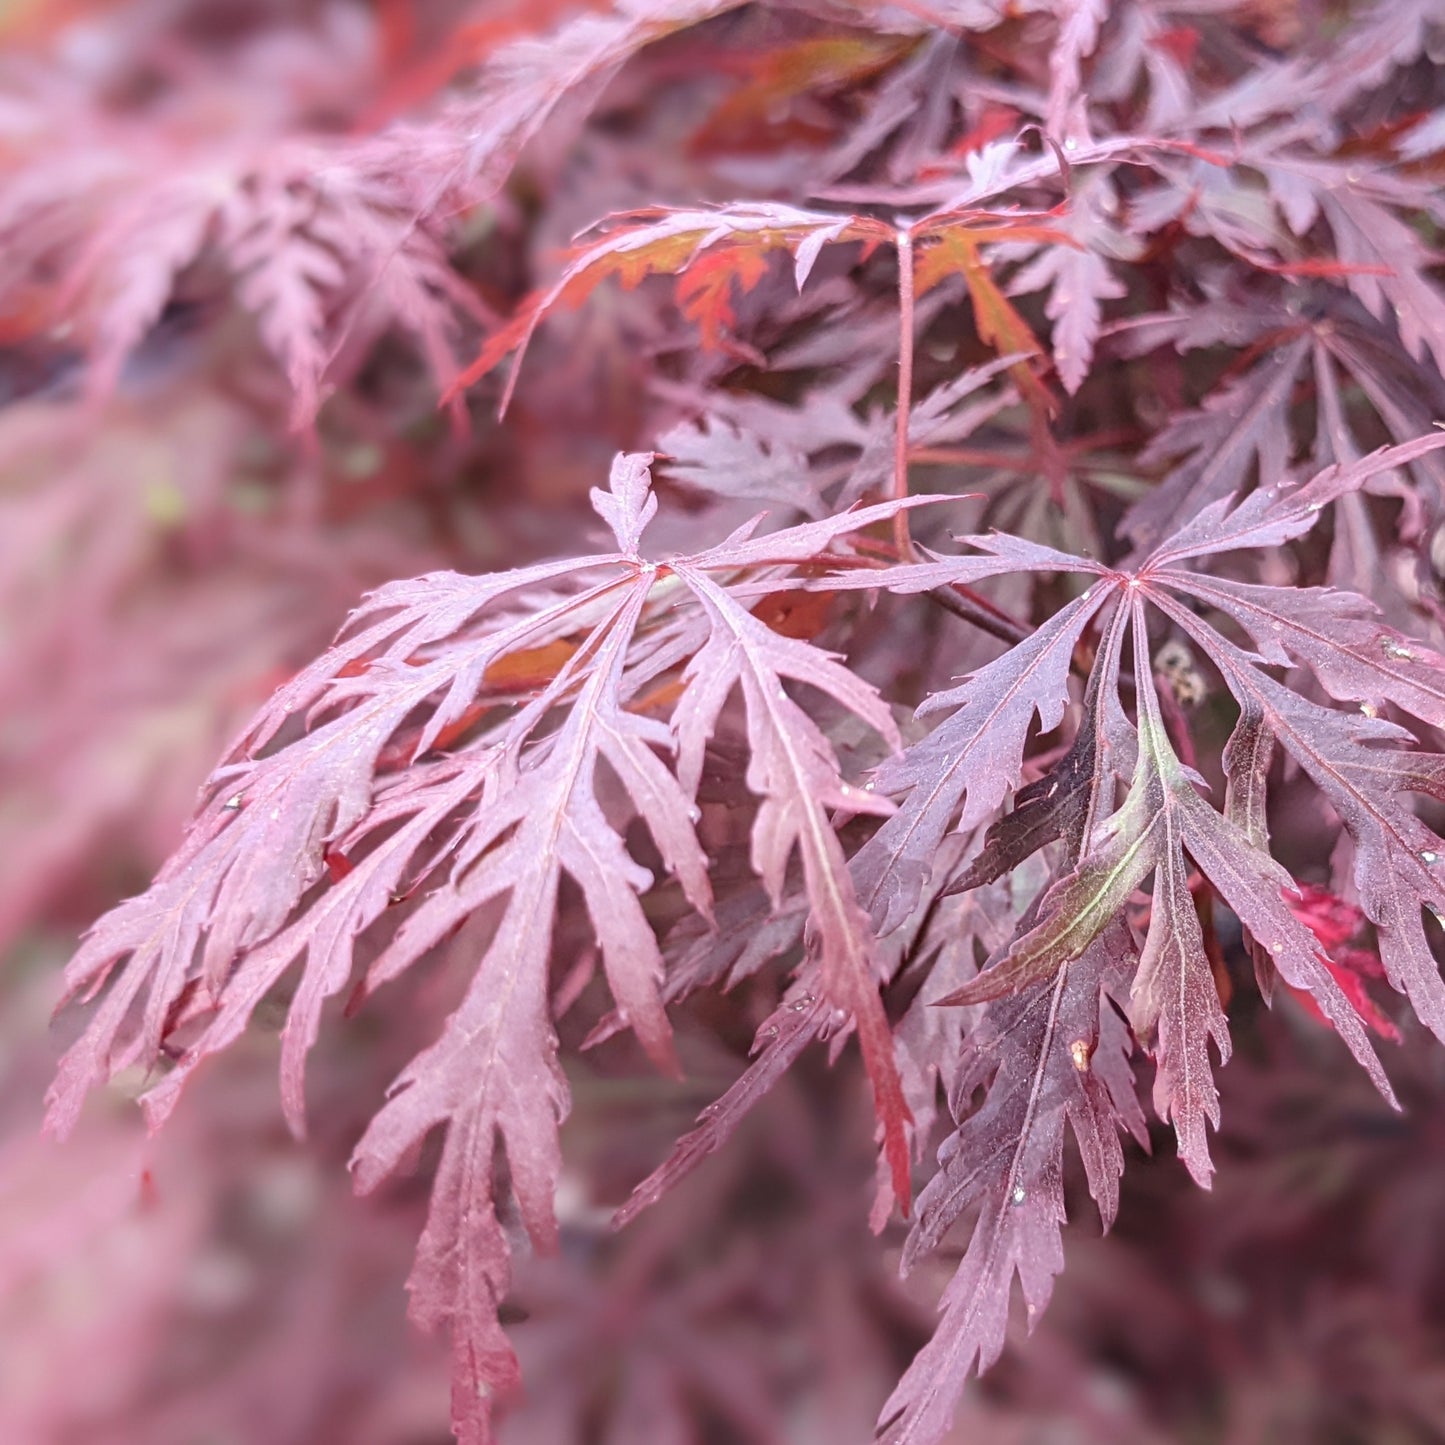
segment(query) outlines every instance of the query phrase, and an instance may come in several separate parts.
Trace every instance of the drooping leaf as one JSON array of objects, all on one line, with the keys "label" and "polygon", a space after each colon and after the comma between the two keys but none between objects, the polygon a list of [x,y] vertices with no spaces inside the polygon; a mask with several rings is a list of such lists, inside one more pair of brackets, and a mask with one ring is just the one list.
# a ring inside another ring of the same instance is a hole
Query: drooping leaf
[{"label": "drooping leaf", "polygon": [[[785,685],[802,684],[829,697],[896,746],[893,719],[875,691],[814,645],[775,632],[751,611],[797,569],[826,567],[840,538],[893,516],[891,502],[759,537],[745,527],[719,546],[656,564],[638,549],[654,507],[645,455],[620,457],[594,503],[621,550],[477,579],[444,574],[382,589],[358,612],[332,652],[287,685],[247,729],[183,847],[147,894],[123,905],[96,929],[67,974],[71,992],[109,990],[62,1064],[51,1097],[50,1128],[67,1132],[92,1084],[133,1059],[155,1061],[181,996],[199,980],[214,1004],[175,1068],[147,1098],[158,1122],[200,1062],[235,1041],[262,1000],[302,961],[283,1043],[283,1100],[294,1127],[303,1121],[302,1067],[323,1007],[352,977],[356,940],[396,906],[402,921],[365,973],[363,997],[390,983],[449,938],[473,973],[467,994],[437,1040],[409,1063],[355,1152],[357,1185],[368,1190],[399,1169],[435,1126],[446,1130],[430,1216],[411,1281],[415,1317],[450,1330],[455,1366],[455,1423],[465,1439],[485,1439],[493,1399],[514,1386],[517,1367],[496,1320],[510,1277],[511,1247],[497,1215],[499,1161],[535,1247],[553,1246],[558,1123],[568,1107],[547,996],[556,910],[564,876],[579,892],[621,1020],[663,1071],[677,1068],[662,996],[662,954],[640,900],[656,880],[636,859],[625,825],[636,816],[691,909],[710,919],[712,893],[694,807],[706,745],[731,694],[740,692],[747,720],[747,786],[757,798],[752,867],[781,911],[793,857],[805,878],[816,993],[829,1017],[856,1028],[872,1080],[896,1197],[908,1202],[908,1121],[881,999],[871,927],[857,902],[830,811],[887,813],[889,805],[846,782],[834,747]],[[622,785],[625,806],[601,786],[607,777]]]},{"label": "drooping leaf", "polygon": [[[950,1100],[960,1125],[941,1151],[941,1169],[920,1197],[918,1219],[905,1248],[905,1266],[935,1247],[968,1207],[979,1206],[968,1249],[942,1300],[939,1325],[883,1408],[879,1439],[890,1445],[913,1445],[939,1439],[946,1431],[968,1374],[991,1364],[1002,1350],[1014,1275],[1018,1275],[1031,1324],[1045,1308],[1063,1261],[1061,1229],[1065,1219],[1062,1170],[1066,1127],[1079,1147],[1090,1188],[1106,1228],[1116,1213],[1123,1160],[1118,1127],[1130,1125],[1132,1099],[1113,1090],[1130,1087],[1126,1037],[1108,1002],[1127,974],[1131,948],[1127,930],[1117,923],[1052,979],[992,1005],[968,1038],[965,1068]],[[966,1113],[969,1099],[981,1085],[987,1089],[982,1105]]]},{"label": "drooping leaf", "polygon": [[578,306],[606,279],[615,277],[625,286],[634,286],[650,275],[677,275],[679,305],[699,324],[706,339],[716,342],[722,328],[732,319],[730,296],[734,284],[748,290],[763,278],[769,253],[780,250],[793,256],[795,281],[800,291],[824,245],[847,239],[873,245],[892,242],[894,230],[866,217],[827,214],[779,204],[759,203],[710,210],[656,209],[618,217],[598,240],[580,243],[557,281],[526,301],[515,319],[491,337],[471,366],[457,379],[456,390],[471,386],[514,351],[517,355],[501,406],[505,410],[531,337],[545,315],[560,305]]}]

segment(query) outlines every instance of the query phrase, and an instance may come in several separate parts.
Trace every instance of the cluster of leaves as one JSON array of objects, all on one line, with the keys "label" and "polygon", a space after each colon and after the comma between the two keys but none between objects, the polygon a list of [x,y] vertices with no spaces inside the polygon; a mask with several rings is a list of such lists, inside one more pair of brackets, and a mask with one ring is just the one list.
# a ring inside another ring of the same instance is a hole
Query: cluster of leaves
[{"label": "cluster of leaves", "polygon": [[[238,38],[194,8],[133,0],[94,55],[42,33],[17,40],[0,171],[5,337],[50,393],[11,408],[5,504],[26,544],[0,566],[0,605],[18,644],[0,679],[24,719],[26,677],[59,664],[65,705],[32,729],[98,779],[87,808],[60,812],[0,909],[16,931],[147,792],[158,763],[154,697],[115,696],[112,628],[182,655],[213,552],[277,573],[202,721],[174,727],[196,751],[236,700],[313,645],[292,619],[388,577],[239,730],[156,880],[93,927],[64,975],[90,1011],[49,1092],[49,1128],[66,1135],[99,1082],[141,1071],[149,1123],[279,1003],[282,1112],[303,1133],[307,1060],[320,1039],[399,1012],[428,1021],[351,1155],[360,1190],[422,1168],[431,1200],[409,1283],[414,1318],[449,1332],[455,1432],[483,1442],[522,1378],[502,1317],[519,1252],[555,1253],[573,1059],[631,1036],[656,1072],[675,1077],[729,994],[754,1001],[751,1059],[621,1207],[619,1225],[646,1215],[825,1043],[840,1093],[856,1037],[879,1145],[872,1229],[901,1229],[903,1270],[921,1270],[963,1220],[972,1228],[935,1326],[880,1411],[880,1441],[932,1445],[948,1436],[967,1377],[1003,1352],[1016,1276],[1032,1324],[1060,1274],[1071,1157],[1107,1228],[1119,1212],[1126,1159],[1151,1145],[1137,1068],[1190,1176],[1208,1188],[1232,1021],[1249,989],[1329,1028],[1393,1105],[1371,1038],[1445,1029],[1437,920],[1445,911],[1442,529],[1445,297],[1433,276],[1445,110],[1431,58],[1445,14],[1432,0],[1321,7],[1315,27],[1291,6],[1148,0],[852,5],[824,0],[636,0],[593,6],[275,7]],[[648,1375],[616,1429],[697,1395],[729,1404],[722,1359],[682,1383]],[[582,538],[559,549],[484,479],[518,477]],[[116,482],[116,434],[150,437],[142,502]],[[657,1309],[656,1344],[707,1316],[700,1290]],[[144,735],[116,772],[114,710]],[[762,1409],[728,1418],[742,1438],[770,1438]],[[41,746],[21,732],[3,760],[23,773]],[[7,832],[28,833],[46,802],[25,795]],[[248,420],[275,440],[248,451]]]}]

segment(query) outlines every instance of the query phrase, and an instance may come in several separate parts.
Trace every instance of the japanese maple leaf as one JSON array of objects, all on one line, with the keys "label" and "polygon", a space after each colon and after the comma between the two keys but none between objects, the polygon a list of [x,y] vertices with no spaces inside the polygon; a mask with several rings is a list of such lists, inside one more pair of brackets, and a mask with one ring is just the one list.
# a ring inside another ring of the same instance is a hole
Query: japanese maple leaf
[{"label": "japanese maple leaf", "polygon": [[[234,299],[254,320],[260,339],[284,372],[293,394],[293,421],[308,426],[324,398],[326,375],[345,338],[369,339],[391,325],[411,333],[442,386],[456,373],[454,353],[464,316],[480,321],[487,313],[445,254],[446,218],[459,202],[456,186],[427,196],[409,172],[361,138],[299,132],[304,94],[279,107],[267,88],[272,114],[257,103],[254,75],[263,58],[242,48],[226,78],[210,75],[166,95],[167,106],[132,113],[93,100],[89,109],[63,104],[8,149],[0,168],[0,231],[12,263],[0,288],[0,305],[13,306],[16,292],[42,279],[47,325],[63,325],[87,350],[89,389],[97,396],[112,391],[125,364],[177,294],[182,276],[205,263],[228,278]],[[325,63],[364,71],[365,56],[337,53],[333,38]],[[288,40],[296,52],[322,51],[323,37],[298,30]]]},{"label": "japanese maple leaf", "polygon": [[[978,336],[1002,355],[1039,353],[1040,345],[991,273],[983,248],[1003,242],[1077,243],[1033,213],[991,212],[968,206],[949,207],[897,227],[867,216],[814,211],[773,202],[752,202],[706,210],[657,208],[610,218],[601,236],[580,241],[555,282],[528,298],[515,318],[490,338],[472,365],[457,378],[452,393],[474,384],[510,354],[516,357],[499,406],[504,415],[514,390],[522,360],[538,325],[553,308],[580,305],[608,277],[632,287],[651,275],[675,275],[676,299],[683,313],[698,324],[705,344],[714,345],[735,319],[731,302],[734,288],[749,290],[764,278],[770,253],[782,251],[793,258],[793,279],[800,292],[825,246],[842,242],[861,242],[865,254],[881,245],[894,246],[899,252],[904,408],[910,371],[914,291],[921,295],[952,275],[962,276],[973,304]],[[1042,412],[1050,409],[1049,397],[1033,371],[1021,360],[1012,367],[1020,386]]]},{"label": "japanese maple leaf", "polygon": [[[1004,1344],[1013,1276],[1019,1274],[1031,1324],[1044,1309],[1064,1261],[1060,1231],[1065,1218],[1062,1182],[1065,1131],[1071,1131],[1083,1159],[1087,1181],[1106,1229],[1115,1216],[1123,1157],[1117,1124],[1125,1120],[1143,1136],[1128,1065],[1128,1037],[1109,999],[1120,992],[1132,953],[1126,927],[1116,921],[1083,954],[1046,981],[990,1006],[966,1040],[963,1065],[950,1100],[960,1125],[940,1152],[940,1169],[920,1197],[918,1222],[905,1247],[905,1269],[938,1243],[970,1205],[979,1208],[968,1249],[941,1302],[942,1316],[930,1342],[918,1353],[882,1410],[879,1439],[895,1445],[937,1440],[947,1431],[964,1377],[996,1360]],[[986,1083],[983,1105],[969,1112],[969,1097]]]},{"label": "japanese maple leaf", "polygon": [[[294,1129],[303,1127],[303,1067],[325,1003],[351,979],[357,940],[394,908],[402,920],[365,972],[362,996],[393,980],[449,938],[475,974],[438,1040],[409,1064],[355,1152],[357,1186],[368,1190],[402,1167],[434,1126],[447,1129],[412,1285],[414,1315],[450,1329],[455,1357],[455,1419],[463,1439],[487,1439],[490,1401],[518,1378],[496,1315],[510,1277],[510,1253],[492,1183],[500,1145],[522,1220],[538,1249],[555,1244],[552,1198],[560,1165],[556,1128],[568,1105],[547,998],[554,920],[564,876],[580,891],[619,1015],[662,1070],[677,1068],[661,991],[662,955],[639,898],[657,881],[631,854],[626,824],[640,818],[667,873],[699,917],[712,918],[711,880],[694,821],[705,748],[730,697],[741,697],[748,749],[746,786],[756,798],[751,864],[773,908],[791,907],[790,863],[796,859],[807,904],[808,972],[816,997],[857,1033],[873,1087],[894,1192],[907,1204],[909,1123],[880,994],[876,946],[831,815],[886,814],[891,805],[847,781],[829,739],[789,691],[799,684],[824,695],[897,747],[893,718],[875,690],[813,644],[772,631],[753,611],[771,595],[851,554],[833,550],[846,535],[893,517],[894,502],[759,536],[757,518],[714,547],[661,561],[645,560],[639,543],[657,507],[645,454],[620,457],[593,503],[616,537],[616,550],[480,578],[441,573],[380,589],[358,610],[332,650],[285,686],[254,720],[211,782],[208,801],[150,891],[117,907],[90,935],[66,973],[70,995],[104,992],[85,1032],[63,1059],[50,1099],[50,1128],[66,1133],[92,1084],[132,1062],[155,1063],[179,1013],[200,1029],[176,1065],[144,1099],[153,1125],[164,1119],[196,1066],[240,1035],[256,1007],[302,959],[282,1040],[283,1107]],[[624,804],[599,787],[604,775],[622,784]]]},{"label": "japanese maple leaf", "polygon": [[[1294,881],[1268,853],[1262,806],[1270,750],[1278,744],[1320,788],[1354,838],[1361,907],[1379,934],[1383,972],[1433,1031],[1445,1037],[1445,990],[1421,925],[1421,906],[1445,910],[1444,845],[1408,807],[1406,792],[1445,793],[1445,757],[1413,750],[1410,733],[1377,715],[1384,702],[1436,728],[1445,720],[1445,660],[1378,621],[1366,599],[1333,590],[1263,587],[1208,575],[1199,564],[1235,549],[1281,546],[1311,530],[1326,505],[1445,442],[1434,436],[1325,470],[1309,482],[1213,503],[1128,572],[997,534],[967,538],[979,554],[888,570],[875,585],[906,591],[965,585],[1013,571],[1079,572],[1090,585],[1027,639],[920,710],[943,722],[877,771],[878,790],[901,795],[899,806],[853,860],[861,897],[885,933],[914,916],[944,835],[993,818],[1011,793],[1016,809],[995,823],[955,887],[980,886],[1061,838],[1069,841],[1062,863],[979,974],[933,1000],[944,1005],[985,1006],[984,1038],[997,1038],[997,1082],[976,1114],[964,1114],[936,1179],[923,1194],[908,1257],[934,1244],[968,1203],[984,1201],[962,1269],[945,1296],[943,1322],[884,1412],[889,1442],[934,1440],[945,1427],[966,1374],[1000,1350],[1011,1278],[1019,1271],[1031,1314],[1041,1307],[1062,1261],[1057,1237],[1063,1214],[1057,1167],[1064,1118],[1073,1119],[1095,1196],[1109,1215],[1115,1119],[1128,1125],[1124,1096],[1079,1094],[1061,1082],[1092,1067],[1101,966],[1156,1060],[1155,1108],[1175,1126],[1181,1158],[1202,1185],[1212,1177],[1206,1126],[1220,1122],[1209,1044],[1226,1060],[1230,1043],[1195,897],[1196,869],[1291,988],[1311,997],[1390,1102],[1394,1099],[1355,1007],[1314,933],[1287,902]],[[1148,630],[1150,611],[1161,613],[1216,664],[1241,709],[1224,761],[1231,788],[1221,813],[1170,740],[1153,675]],[[1038,781],[1022,787],[1025,747],[1034,719],[1045,732],[1063,719],[1075,645],[1093,618],[1101,630],[1085,698],[1085,724],[1069,753]],[[1364,712],[1327,707],[1284,686],[1266,667],[1305,667],[1337,701],[1366,703]],[[1138,954],[1127,923],[1131,902],[1152,878],[1148,926]],[[1132,640],[1135,720],[1120,705],[1121,661]],[[1195,608],[1200,604],[1246,634],[1256,650],[1240,647]],[[817,579],[812,586],[859,588],[871,580],[858,574]],[[1129,785],[1116,808],[1116,779]]]},{"label": "japanese maple leaf", "polygon": [[468,369],[457,379],[455,389],[469,387],[515,351],[516,357],[500,406],[505,413],[530,339],[546,314],[560,305],[577,306],[603,281],[613,277],[632,287],[648,276],[666,273],[677,277],[677,300],[684,313],[699,323],[705,340],[715,344],[722,329],[732,323],[731,289],[751,289],[766,275],[768,254],[781,250],[794,256],[794,280],[800,291],[825,244],[850,239],[875,245],[893,240],[894,228],[870,218],[822,213],[776,203],[759,202],[703,210],[658,208],[614,217],[598,238],[580,241],[557,280],[528,299],[512,322],[494,334]]}]

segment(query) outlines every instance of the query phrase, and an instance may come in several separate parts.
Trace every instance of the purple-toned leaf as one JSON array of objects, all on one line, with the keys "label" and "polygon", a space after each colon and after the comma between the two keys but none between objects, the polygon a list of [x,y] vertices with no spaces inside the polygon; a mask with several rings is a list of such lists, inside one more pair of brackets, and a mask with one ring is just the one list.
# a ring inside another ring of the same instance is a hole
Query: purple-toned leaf
[{"label": "purple-toned leaf", "polygon": [[860,852],[855,867],[862,897],[875,918],[880,934],[900,926],[916,904],[940,842],[962,808],[957,825],[964,832],[992,815],[1020,781],[1025,741],[1036,716],[1045,732],[1059,725],[1068,701],[1068,681],[1075,645],[1107,597],[1098,587],[1071,602],[1047,624],[1001,658],[972,673],[962,685],[929,699],[927,711],[953,710],[935,730],[877,771],[873,784],[880,792],[906,794],[897,811]]},{"label": "purple-toned leaf", "polygon": [[1445,726],[1445,659],[1380,622],[1374,604],[1356,594],[1322,588],[1278,588],[1214,577],[1164,572],[1159,579],[1230,616],[1246,630],[1266,662],[1279,665],[1300,664],[1309,668],[1332,697],[1342,701],[1392,702],[1431,726]]},{"label": "purple-toned leaf", "polygon": [[1334,464],[1298,486],[1266,487],[1234,503],[1228,498],[1211,504],[1157,546],[1148,557],[1146,565],[1150,570],[1221,553],[1243,549],[1276,547],[1305,534],[1317,524],[1326,505],[1366,485],[1372,478],[1445,447],[1445,434],[1432,434],[1398,446],[1382,448],[1356,461]]},{"label": "purple-toned leaf", "polygon": [[1339,259],[1354,268],[1347,274],[1348,285],[1376,317],[1393,317],[1406,350],[1416,357],[1429,352],[1437,369],[1445,369],[1445,297],[1424,272],[1433,259],[1411,226],[1362,192],[1348,185],[1327,191],[1322,202],[1332,230]]},{"label": "purple-toned leaf", "polygon": [[1058,18],[1058,36],[1050,54],[1050,89],[1045,123],[1050,135],[1060,140],[1087,137],[1082,90],[1081,64],[1095,49],[1101,28],[1109,12],[1109,0],[1056,0],[1054,8]]},{"label": "purple-toned leaf", "polygon": [[[1325,708],[1290,691],[1256,667],[1249,657],[1176,602],[1161,596],[1158,604],[1205,649],[1244,708],[1255,712],[1336,810],[1356,845],[1355,874],[1363,908],[1379,932],[1381,957],[1392,986],[1407,995],[1421,1020],[1438,1035],[1445,1034],[1445,988],[1425,934],[1421,908],[1445,910],[1445,884],[1438,875],[1445,845],[1398,797],[1415,762],[1410,753],[1372,747],[1366,744],[1410,741],[1407,731],[1367,714],[1348,714]],[[1266,945],[1285,927],[1270,901],[1271,928],[1245,918],[1241,894],[1226,898],[1256,939]],[[1344,1035],[1362,1062],[1374,1057],[1361,1029],[1355,1037]],[[1344,1001],[1332,997],[1322,1005],[1328,1015]],[[1275,875],[1282,887],[1291,881],[1280,869]],[[1264,908],[1264,893],[1255,900]]]},{"label": "purple-toned leaf", "polygon": [[678,569],[698,597],[712,622],[709,641],[690,666],[691,686],[675,712],[681,775],[696,788],[703,746],[730,691],[740,686],[746,707],[751,754],[747,775],[748,786],[761,800],[752,835],[752,864],[776,902],[783,897],[787,864],[796,849],[811,906],[808,933],[819,953],[822,990],[829,1003],[853,1018],[870,1077],[896,1196],[905,1202],[909,1196],[908,1122],[875,970],[876,944],[868,917],[859,906],[843,851],[825,810],[889,812],[885,803],[842,781],[831,745],[782,687],[786,676],[820,689],[867,722],[896,748],[898,739],[891,715],[871,688],[817,650],[770,632],[700,571]]},{"label": "purple-toned leaf", "polygon": [[[1078,391],[1089,373],[1102,323],[1102,302],[1124,298],[1128,290],[1110,268],[1110,260],[1130,260],[1138,254],[1138,244],[1109,223],[1109,214],[1118,210],[1117,194],[1107,178],[1098,178],[1079,186],[1062,230],[1076,242],[1076,246],[1048,245],[1013,276],[1008,288],[1010,294],[1027,294],[1048,287],[1045,313],[1054,323],[1052,348],[1060,379],[1071,396]],[[1091,10],[1094,0],[1082,0],[1080,11]]]},{"label": "purple-toned leaf", "polygon": [[[1106,1229],[1114,1217],[1123,1158],[1117,1130],[1138,1108],[1113,1096],[1104,1077],[1129,1089],[1125,1036],[1114,1027],[1101,1034],[1100,1014],[1112,1012],[1105,993],[1116,993],[1133,959],[1128,931],[1116,922],[1079,958],[1061,968],[1051,980],[991,1005],[966,1043],[966,1062],[952,1099],[959,1127],[940,1152],[941,1169],[920,1196],[918,1220],[905,1246],[905,1267],[937,1246],[966,1209],[979,1207],[966,1255],[943,1297],[941,1319],[930,1342],[919,1352],[882,1411],[879,1439],[887,1445],[921,1445],[944,1436],[968,1374],[991,1365],[1003,1348],[1014,1276],[1020,1282],[1030,1324],[1048,1304],[1054,1279],[1063,1267],[1063,1149],[1066,1124],[1078,1143],[1090,1189]],[[977,1111],[962,1117],[968,1098],[984,1083],[988,1093]],[[1115,1056],[1102,1072],[1094,1064],[1101,1047]]]},{"label": "purple-toned leaf", "polygon": [[1139,460],[1146,465],[1173,456],[1184,455],[1157,487],[1131,510],[1125,528],[1141,545],[1156,542],[1179,518],[1191,518],[1209,504],[1241,491],[1255,462],[1262,482],[1282,476],[1293,452],[1289,432],[1289,402],[1299,374],[1311,351],[1308,338],[1300,338],[1271,353],[1253,369],[1211,394],[1200,411],[1184,414],[1156,436]]}]

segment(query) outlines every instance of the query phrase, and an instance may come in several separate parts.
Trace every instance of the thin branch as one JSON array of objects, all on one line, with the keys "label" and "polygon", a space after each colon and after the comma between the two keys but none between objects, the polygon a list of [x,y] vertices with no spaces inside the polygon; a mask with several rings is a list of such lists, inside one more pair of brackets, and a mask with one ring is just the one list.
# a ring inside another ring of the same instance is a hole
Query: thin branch
[{"label": "thin branch", "polygon": [[[911,229],[900,226],[896,234],[899,275],[899,372],[894,465],[894,497],[902,501],[909,495],[908,476],[908,449],[914,352],[914,255]],[[900,509],[893,521],[895,542],[901,559],[908,562],[914,556],[907,512]]]},{"label": "thin branch", "polygon": [[953,585],[931,589],[926,595],[952,614],[1011,645],[1015,645],[1029,636],[1030,630],[977,596],[972,590]]}]

